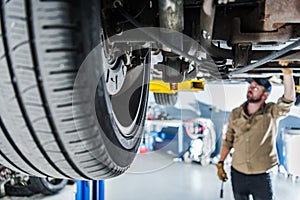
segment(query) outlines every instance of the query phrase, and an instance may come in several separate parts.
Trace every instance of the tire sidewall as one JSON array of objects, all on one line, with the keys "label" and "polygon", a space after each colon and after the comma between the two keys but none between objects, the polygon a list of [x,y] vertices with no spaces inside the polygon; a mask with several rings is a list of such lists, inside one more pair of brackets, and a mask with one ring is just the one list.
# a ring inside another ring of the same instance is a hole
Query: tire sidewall
[{"label": "tire sidewall", "polygon": [[[103,110],[97,110],[96,113],[101,129],[104,143],[108,153],[110,157],[118,166],[125,167],[129,167],[135,157],[138,150],[144,129],[144,120],[145,122],[149,90],[148,89],[149,75],[150,71],[147,66],[139,66],[144,68],[145,84],[140,86],[143,87],[143,92],[141,95],[142,100],[141,101],[141,105],[140,111],[137,115],[138,119],[135,125],[136,127],[133,132],[133,137],[125,137],[120,130],[114,118],[111,113],[111,111],[107,108],[111,108],[107,105],[109,102],[109,96],[107,92],[101,93],[103,96],[101,97],[102,101],[101,103]],[[130,144],[131,148],[127,148],[121,141]],[[101,88],[102,92],[106,88]]]},{"label": "tire sidewall", "polygon": [[41,193],[48,195],[50,194],[54,194],[58,192],[64,188],[67,184],[68,180],[66,180],[60,179],[60,182],[57,184],[53,184],[48,181],[47,178],[31,177],[30,178],[30,182],[29,187],[31,191]]}]

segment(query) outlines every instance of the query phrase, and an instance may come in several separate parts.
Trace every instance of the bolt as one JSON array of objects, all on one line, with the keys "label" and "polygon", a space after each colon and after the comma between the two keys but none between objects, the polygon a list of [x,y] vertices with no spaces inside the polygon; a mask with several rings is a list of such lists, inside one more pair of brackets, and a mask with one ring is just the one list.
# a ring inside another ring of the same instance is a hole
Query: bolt
[{"label": "bolt", "polygon": [[178,90],[178,83],[170,83],[170,90]]},{"label": "bolt", "polygon": [[118,34],[122,32],[122,28],[121,27],[116,25],[114,29],[115,29],[115,33]]},{"label": "bolt", "polygon": [[207,40],[211,39],[211,37],[209,33],[205,30],[202,30],[202,37]]},{"label": "bolt", "polygon": [[115,0],[113,3],[113,7],[115,8],[119,7],[117,6],[123,7],[123,4],[121,0]]}]

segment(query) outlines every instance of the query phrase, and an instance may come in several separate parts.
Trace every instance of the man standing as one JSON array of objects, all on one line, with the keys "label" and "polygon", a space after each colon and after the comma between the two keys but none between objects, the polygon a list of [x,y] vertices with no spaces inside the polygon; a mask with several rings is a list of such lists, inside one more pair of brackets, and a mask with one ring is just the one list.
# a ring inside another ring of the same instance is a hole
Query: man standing
[{"label": "man standing", "polygon": [[218,176],[221,181],[225,181],[228,179],[223,167],[223,163],[232,148],[234,148],[231,170],[231,177],[234,196],[235,200],[248,200],[250,193],[255,199],[268,200],[274,198],[270,176],[268,170],[278,163],[277,157],[276,144],[277,127],[276,122],[278,118],[287,115],[295,99],[295,85],[291,69],[282,69],[283,73],[284,95],[278,99],[278,103],[265,103],[266,100],[271,90],[271,85],[267,79],[259,78],[252,79],[247,94],[247,101],[239,107],[234,109],[229,116],[228,129],[226,137],[223,141],[219,163],[216,165],[218,169]]}]

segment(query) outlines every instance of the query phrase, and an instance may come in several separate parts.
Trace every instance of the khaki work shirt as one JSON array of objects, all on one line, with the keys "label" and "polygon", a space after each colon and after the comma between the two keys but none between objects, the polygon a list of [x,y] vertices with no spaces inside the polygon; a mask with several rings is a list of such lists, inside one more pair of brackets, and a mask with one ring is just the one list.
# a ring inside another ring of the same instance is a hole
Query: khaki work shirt
[{"label": "khaki work shirt", "polygon": [[263,105],[257,112],[250,116],[246,114],[245,110],[247,103],[245,103],[232,111],[229,117],[228,128],[225,139],[222,144],[229,149],[234,148],[232,163],[233,168],[242,173],[249,174],[256,174],[263,173],[274,166],[278,163],[276,147],[277,125],[277,121],[279,117],[286,116],[294,102],[281,97],[279,98],[277,103],[268,103]]}]

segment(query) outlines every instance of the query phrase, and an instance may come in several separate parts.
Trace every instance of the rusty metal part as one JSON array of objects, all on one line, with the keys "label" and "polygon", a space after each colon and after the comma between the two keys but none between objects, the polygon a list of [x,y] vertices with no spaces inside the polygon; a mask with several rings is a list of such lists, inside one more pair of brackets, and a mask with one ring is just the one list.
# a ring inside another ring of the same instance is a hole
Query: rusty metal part
[{"label": "rusty metal part", "polygon": [[300,1],[298,0],[265,0],[265,4],[264,17],[262,20],[264,23],[263,27],[265,31],[269,31],[276,30],[280,27],[281,27],[285,24],[290,23],[300,23]]},{"label": "rusty metal part", "polygon": [[168,29],[175,30],[181,32],[184,28],[183,9],[183,0],[159,0],[159,9],[160,27],[166,28]]},{"label": "rusty metal part", "polygon": [[244,66],[248,65],[250,61],[250,57],[252,46],[252,44],[250,43],[239,43],[234,45],[234,54],[233,67],[236,68],[240,66]]},{"label": "rusty metal part", "polygon": [[273,59],[278,58],[288,52],[295,48],[300,46],[300,39],[297,40],[291,44],[280,50],[271,54],[268,56],[262,59],[257,61],[257,62],[251,64],[243,67],[243,68],[231,72],[227,75],[231,75],[243,73],[254,69],[263,65],[269,62],[275,60]]},{"label": "rusty metal part", "polygon": [[178,90],[178,83],[170,83],[170,90]]},{"label": "rusty metal part", "polygon": [[242,43],[267,43],[271,42],[278,43],[283,43],[287,41],[291,38],[293,29],[292,26],[288,26],[278,29],[279,30],[275,32],[271,32],[251,33],[241,33],[240,29],[241,21],[240,23],[240,18],[234,18],[232,24],[233,24],[232,31],[232,37],[230,42],[233,46],[233,44]]}]

